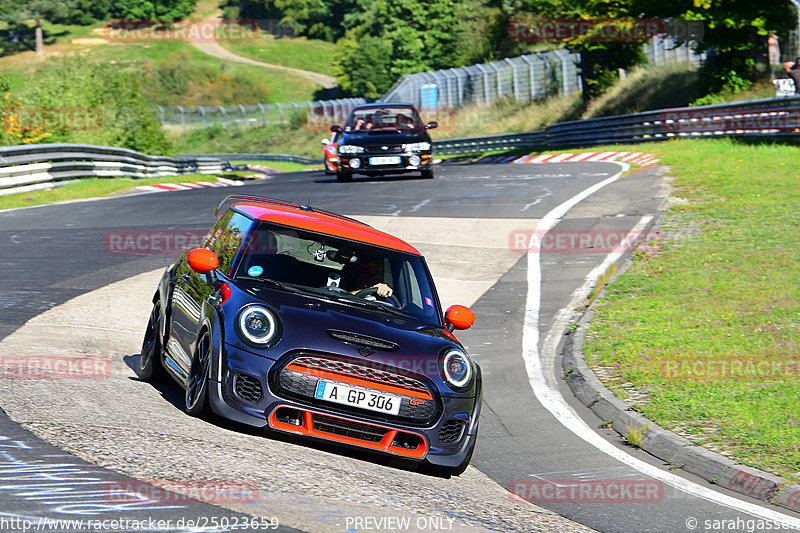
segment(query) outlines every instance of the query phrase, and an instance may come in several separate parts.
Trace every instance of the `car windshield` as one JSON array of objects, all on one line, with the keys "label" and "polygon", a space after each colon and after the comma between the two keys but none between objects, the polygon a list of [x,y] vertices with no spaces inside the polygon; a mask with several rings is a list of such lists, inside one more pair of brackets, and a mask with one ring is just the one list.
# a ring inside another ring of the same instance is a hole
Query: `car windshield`
[{"label": "car windshield", "polygon": [[383,107],[358,108],[353,110],[346,123],[345,128],[349,132],[400,131],[423,131],[425,128],[419,116],[414,108],[405,106],[387,106]]},{"label": "car windshield", "polygon": [[[239,251],[241,258],[234,277],[264,283],[276,288],[295,291],[300,290],[325,298],[382,310],[391,313],[399,313],[432,323],[440,323],[439,303],[432,286],[428,269],[420,256],[322,234],[277,225],[262,221],[246,238]],[[388,286],[391,296],[382,296],[379,292],[385,293]]]}]

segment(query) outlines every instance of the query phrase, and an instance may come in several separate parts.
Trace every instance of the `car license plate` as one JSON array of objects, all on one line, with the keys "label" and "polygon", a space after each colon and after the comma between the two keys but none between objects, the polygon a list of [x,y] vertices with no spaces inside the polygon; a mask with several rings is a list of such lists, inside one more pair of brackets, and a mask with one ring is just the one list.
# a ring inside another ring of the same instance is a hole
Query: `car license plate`
[{"label": "car license plate", "polygon": [[384,413],[395,415],[399,413],[401,401],[401,397],[389,394],[381,393],[347,386],[340,383],[323,380],[318,380],[317,387],[315,393],[315,398],[346,405],[358,407]]},{"label": "car license plate", "polygon": [[397,165],[401,163],[401,159],[400,156],[377,156],[369,158],[369,165]]}]

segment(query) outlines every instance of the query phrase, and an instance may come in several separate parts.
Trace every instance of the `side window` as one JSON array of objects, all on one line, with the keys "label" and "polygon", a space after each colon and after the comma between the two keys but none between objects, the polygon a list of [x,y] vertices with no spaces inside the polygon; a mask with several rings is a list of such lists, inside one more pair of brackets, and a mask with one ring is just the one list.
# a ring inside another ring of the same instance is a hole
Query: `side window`
[{"label": "side window", "polygon": [[416,276],[411,265],[407,261],[403,261],[403,279],[407,281],[408,285],[407,290],[407,297],[410,303],[411,303],[421,310],[423,309],[421,292],[418,283]]},{"label": "side window", "polygon": [[207,235],[204,246],[209,249],[215,252],[219,259],[219,270],[229,277],[231,274],[231,268],[237,252],[248,229],[252,225],[252,220],[242,215],[231,210],[229,210],[215,225]]}]

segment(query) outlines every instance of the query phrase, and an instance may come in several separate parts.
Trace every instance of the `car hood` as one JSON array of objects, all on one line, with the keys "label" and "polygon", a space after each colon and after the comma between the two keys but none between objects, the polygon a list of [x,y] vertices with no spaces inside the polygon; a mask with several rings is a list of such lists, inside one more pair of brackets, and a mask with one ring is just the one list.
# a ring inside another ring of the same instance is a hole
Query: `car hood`
[{"label": "car hood", "polygon": [[[241,343],[237,335],[228,335],[226,340],[234,346],[275,360],[292,351],[301,350],[327,353],[367,360],[412,371],[439,380],[438,359],[443,350],[450,347],[464,348],[444,327],[430,324],[416,319],[345,303],[267,288],[256,290],[257,298],[249,298],[252,303],[263,303],[274,310],[280,319],[283,331],[280,340],[270,348],[257,351]],[[247,300],[243,300],[229,317],[233,328],[238,309],[248,304]]]}]

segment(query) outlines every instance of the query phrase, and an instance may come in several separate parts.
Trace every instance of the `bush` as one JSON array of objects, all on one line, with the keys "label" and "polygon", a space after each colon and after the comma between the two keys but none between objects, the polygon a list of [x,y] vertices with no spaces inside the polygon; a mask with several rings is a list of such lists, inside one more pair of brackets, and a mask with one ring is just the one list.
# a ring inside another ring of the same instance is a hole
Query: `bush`
[{"label": "bush", "polygon": [[[170,144],[162,131],[159,123],[142,96],[140,75],[136,72],[127,72],[113,66],[93,63],[78,57],[67,57],[48,66],[49,76],[41,79],[38,85],[30,91],[24,106],[34,110],[33,115],[55,110],[60,119],[47,125],[52,135],[47,142],[76,142],[121,147],[153,154],[165,154],[171,151]],[[79,120],[84,116],[89,116],[89,120]]]}]

